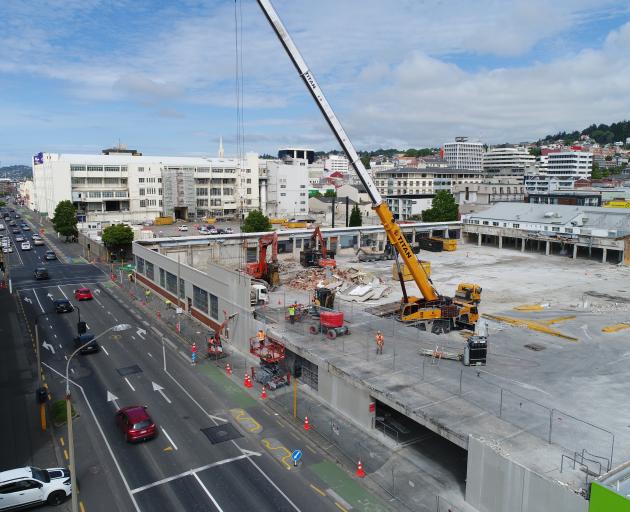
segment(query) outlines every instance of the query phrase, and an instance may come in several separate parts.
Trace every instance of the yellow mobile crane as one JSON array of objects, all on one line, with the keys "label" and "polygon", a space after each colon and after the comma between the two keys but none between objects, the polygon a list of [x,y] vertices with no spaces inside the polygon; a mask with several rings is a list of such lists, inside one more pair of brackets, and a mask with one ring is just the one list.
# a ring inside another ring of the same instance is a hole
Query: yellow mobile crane
[{"label": "yellow mobile crane", "polygon": [[455,298],[443,296],[438,293],[424,271],[387,205],[383,200],[374,183],[360,159],[352,143],[325,97],[314,76],[308,67],[270,1],[271,0],[257,0],[259,5],[301,77],[345,153],[372,201],[374,210],[377,214],[384,228],[390,242],[394,246],[409,270],[423,297],[408,296],[402,280],[403,294],[399,316],[400,320],[406,322],[421,322],[427,329],[438,333],[451,331],[451,329],[474,328],[479,316],[477,306],[480,299],[481,288],[477,285],[466,283],[459,285]]}]

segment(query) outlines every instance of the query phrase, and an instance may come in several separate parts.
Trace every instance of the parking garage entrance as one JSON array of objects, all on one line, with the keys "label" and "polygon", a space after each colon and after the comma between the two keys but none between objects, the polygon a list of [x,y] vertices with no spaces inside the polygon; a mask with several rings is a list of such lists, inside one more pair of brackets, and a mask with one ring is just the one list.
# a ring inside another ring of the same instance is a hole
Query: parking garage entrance
[{"label": "parking garage entrance", "polygon": [[181,220],[188,220],[188,207],[174,207],[174,215],[176,220],[180,219]]}]

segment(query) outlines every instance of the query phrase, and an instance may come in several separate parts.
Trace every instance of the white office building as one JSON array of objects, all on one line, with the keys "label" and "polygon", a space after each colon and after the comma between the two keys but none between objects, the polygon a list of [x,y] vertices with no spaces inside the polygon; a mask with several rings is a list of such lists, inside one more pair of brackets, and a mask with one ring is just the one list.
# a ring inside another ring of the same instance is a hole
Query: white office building
[{"label": "white office building", "polygon": [[267,215],[276,218],[296,218],[308,216],[309,211],[308,198],[310,165],[307,158],[286,158],[282,160],[266,160],[267,192]]},{"label": "white office building", "polygon": [[488,150],[483,156],[483,172],[488,176],[504,175],[511,176],[523,176],[530,173],[535,167],[536,163],[535,156],[530,154],[526,148],[522,147],[498,147]]},{"label": "white office building", "polygon": [[593,157],[592,153],[583,151],[560,151],[556,152],[551,152],[541,156],[540,159],[537,174],[526,176],[525,181],[525,187],[528,192],[548,192],[560,188],[573,188],[575,181],[579,179],[587,179],[591,176],[592,169]]},{"label": "white office building", "polygon": [[52,216],[58,203],[63,200],[71,200],[76,206],[80,222],[140,222],[160,216],[170,216],[190,220],[211,216],[220,217],[240,217],[259,207],[258,156],[251,152],[242,160],[233,158],[144,156],[135,151],[116,148],[99,155],[46,153],[38,153],[33,160],[34,209]]},{"label": "white office building", "polygon": [[341,155],[329,154],[324,163],[324,167],[326,171],[333,172],[340,172],[346,175],[349,171],[349,161],[345,155]]},{"label": "white office building", "polygon": [[456,137],[455,142],[451,142],[444,144],[444,158],[450,167],[459,169],[463,169],[482,172],[483,168],[483,162],[484,148],[482,143],[477,141],[471,141],[466,137]]},{"label": "white office building", "polygon": [[380,194],[384,196],[396,196],[426,194],[433,194],[440,190],[446,190],[452,192],[454,186],[471,183],[479,183],[483,180],[481,171],[476,171],[460,169],[455,169],[448,167],[416,168],[405,167],[394,169],[382,170],[375,172],[375,184]]}]

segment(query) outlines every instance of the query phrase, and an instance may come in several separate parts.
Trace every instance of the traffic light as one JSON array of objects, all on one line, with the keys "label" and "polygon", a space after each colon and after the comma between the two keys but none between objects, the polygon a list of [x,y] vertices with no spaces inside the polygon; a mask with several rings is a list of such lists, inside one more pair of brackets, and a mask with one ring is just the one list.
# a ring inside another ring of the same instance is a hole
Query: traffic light
[{"label": "traffic light", "polygon": [[78,335],[82,335],[86,333],[87,331],[87,325],[85,321],[81,321],[77,323],[77,327]]}]

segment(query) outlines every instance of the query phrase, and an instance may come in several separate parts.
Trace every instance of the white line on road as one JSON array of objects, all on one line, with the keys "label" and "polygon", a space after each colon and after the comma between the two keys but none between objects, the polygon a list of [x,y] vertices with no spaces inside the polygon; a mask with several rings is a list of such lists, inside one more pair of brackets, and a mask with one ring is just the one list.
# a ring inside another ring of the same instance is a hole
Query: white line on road
[{"label": "white line on road", "polygon": [[59,343],[59,348],[63,348],[61,343],[60,345]]},{"label": "white line on road", "polygon": [[219,505],[208,489],[204,486],[201,480],[196,473],[192,473],[194,474],[192,475],[197,481],[202,488],[213,503],[217,509],[221,512],[223,512],[223,510]]},{"label": "white line on road", "polygon": [[57,287],[60,291],[66,300],[69,300],[65,293],[64,292],[60,285],[57,286]]},{"label": "white line on road", "polygon": [[132,390],[133,391],[135,391],[135,389],[128,379],[128,378],[125,377],[124,379]]},{"label": "white line on road", "polygon": [[161,430],[167,438],[172,445],[175,450],[178,450],[177,446],[175,444],[171,438],[163,427],[161,427]]},{"label": "white line on road", "polygon": [[65,360],[67,361],[68,360],[67,355],[64,355]]},{"label": "white line on road", "polygon": [[35,293],[35,289],[32,289],[33,293],[42,312],[43,313],[45,313],[45,311],[40,301],[36,292]]},{"label": "white line on road", "polygon": [[163,333],[159,330],[153,326],[151,326],[151,328],[157,335],[162,336],[163,336]]},{"label": "white line on road", "polygon": [[149,352],[147,353],[149,357],[153,358],[153,355]]},{"label": "white line on road", "polygon": [[103,351],[104,351],[107,356],[109,356],[109,354],[104,346],[101,347]]},{"label": "white line on road", "polygon": [[[118,462],[110,445],[98,420],[82,386],[79,385],[71,379],[69,383],[71,383],[79,388],[88,407],[95,423],[104,441],[117,469],[125,487],[137,512],[141,511],[130,488]],[[45,366],[58,375],[63,378],[65,376],[47,364],[43,362],[42,365]]]},{"label": "white line on road", "polygon": [[57,335],[55,334],[53,334],[54,338],[57,338]]},{"label": "white line on road", "polygon": [[94,300],[102,307],[104,307],[102,303],[95,297],[94,296]]},{"label": "white line on road", "polygon": [[200,472],[201,472],[214,467],[224,465],[236,461],[251,457],[252,455],[259,456],[262,454],[254,452],[227,459],[225,459],[203,466],[180,473],[131,490],[131,493],[135,494],[143,491],[174,480]]},{"label": "white line on road", "polygon": [[197,406],[197,407],[203,411],[203,413],[218,424],[219,421],[224,423],[228,421],[226,419],[209,414],[198,401],[195,400],[192,396],[173,376],[165,369],[165,372],[179,387]]},{"label": "white line on road", "polygon": [[134,340],[136,340],[135,336],[132,335],[131,338]]}]

